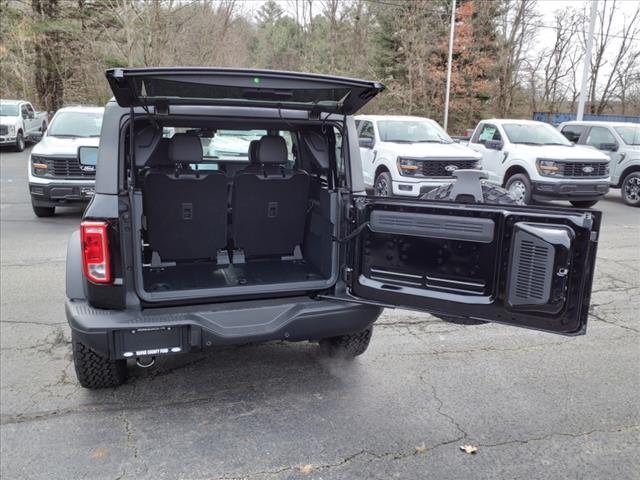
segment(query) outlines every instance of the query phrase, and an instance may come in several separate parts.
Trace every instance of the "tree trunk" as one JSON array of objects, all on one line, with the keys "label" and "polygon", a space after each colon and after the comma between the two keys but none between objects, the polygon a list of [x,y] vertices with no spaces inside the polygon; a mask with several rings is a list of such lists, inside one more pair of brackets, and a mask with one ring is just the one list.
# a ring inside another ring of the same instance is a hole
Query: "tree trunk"
[{"label": "tree trunk", "polygon": [[35,41],[35,49],[34,81],[36,88],[36,92],[39,104],[47,111],[52,112],[62,107],[64,94],[64,81],[62,69],[62,60],[61,51],[62,45],[60,33],[48,25],[56,21],[60,12],[59,0],[32,0],[32,10],[37,21],[41,22],[43,26]]}]

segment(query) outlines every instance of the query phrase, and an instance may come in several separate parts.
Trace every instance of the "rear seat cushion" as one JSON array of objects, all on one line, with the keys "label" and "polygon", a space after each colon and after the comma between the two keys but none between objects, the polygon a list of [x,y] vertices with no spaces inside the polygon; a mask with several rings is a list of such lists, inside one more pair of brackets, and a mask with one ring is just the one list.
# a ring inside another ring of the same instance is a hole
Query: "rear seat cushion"
[{"label": "rear seat cushion", "polygon": [[233,190],[233,237],[237,248],[242,249],[247,257],[289,255],[293,253],[295,246],[303,243],[307,212],[309,205],[309,175],[301,170],[293,170],[285,168],[287,161],[287,147],[283,137],[277,136],[263,136],[260,141],[257,150],[258,164],[251,165],[235,176]]},{"label": "rear seat cushion", "polygon": [[[198,175],[187,173],[167,173],[164,161],[160,167],[151,168],[144,181],[144,207],[148,237],[151,249],[157,252],[163,261],[180,261],[217,258],[217,250],[227,247],[227,179],[223,172],[209,172]],[[201,142],[198,137],[184,134],[176,134],[168,144],[168,164],[198,164],[203,159]]]}]

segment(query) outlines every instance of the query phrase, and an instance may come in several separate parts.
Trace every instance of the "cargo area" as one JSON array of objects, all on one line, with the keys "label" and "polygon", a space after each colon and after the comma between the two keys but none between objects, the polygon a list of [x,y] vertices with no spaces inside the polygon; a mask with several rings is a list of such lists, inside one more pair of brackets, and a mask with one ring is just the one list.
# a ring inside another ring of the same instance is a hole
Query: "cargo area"
[{"label": "cargo area", "polygon": [[235,128],[173,126],[160,129],[148,124],[137,132],[136,144],[147,146],[136,150],[136,188],[134,194],[134,245],[141,245],[134,253],[138,266],[136,274],[138,295],[149,301],[188,298],[304,292],[330,287],[335,281],[337,268],[337,248],[332,239],[336,233],[339,200],[335,189],[336,181],[328,172],[339,151],[335,129],[306,126],[298,130],[289,125],[240,130]]}]

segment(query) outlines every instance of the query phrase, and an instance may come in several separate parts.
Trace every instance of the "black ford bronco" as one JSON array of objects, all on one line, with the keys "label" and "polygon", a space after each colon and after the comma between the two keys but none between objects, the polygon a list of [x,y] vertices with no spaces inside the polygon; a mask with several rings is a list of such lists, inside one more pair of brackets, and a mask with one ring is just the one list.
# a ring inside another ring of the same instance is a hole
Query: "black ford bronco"
[{"label": "black ford bronco", "polygon": [[[126,381],[128,360],[146,366],[159,356],[185,354],[219,346],[271,340],[316,341],[329,354],[353,357],[366,351],[374,323],[384,307],[408,308],[463,322],[491,321],[569,335],[585,334],[600,221],[600,212],[501,204],[370,197],[365,194],[353,114],[385,88],[380,83],[328,76],[272,71],[192,68],[114,69],[105,72],[115,98],[106,105],[98,153],[95,195],[67,246],[66,313],[72,332],[74,363],[82,387],[114,387]],[[79,162],[95,162],[95,147],[79,147]]]}]

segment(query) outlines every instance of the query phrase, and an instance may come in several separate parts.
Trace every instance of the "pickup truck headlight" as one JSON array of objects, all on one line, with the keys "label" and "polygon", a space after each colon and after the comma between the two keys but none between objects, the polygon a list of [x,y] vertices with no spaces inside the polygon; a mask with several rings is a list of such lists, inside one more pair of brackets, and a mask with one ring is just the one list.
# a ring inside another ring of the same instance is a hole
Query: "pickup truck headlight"
[{"label": "pickup truck headlight", "polygon": [[14,125],[9,125],[8,128],[8,134],[12,136],[15,135],[16,131],[16,126]]},{"label": "pickup truck headlight", "polygon": [[31,156],[31,160],[32,170],[33,174],[39,176],[43,176],[47,174],[48,170],[48,165],[43,157],[35,156]]},{"label": "pickup truck headlight", "polygon": [[540,175],[547,176],[561,176],[560,168],[556,162],[552,160],[538,159],[536,165],[537,169]]},{"label": "pickup truck headlight", "polygon": [[418,172],[420,167],[418,163],[415,159],[408,158],[398,157],[397,161],[397,165],[399,173],[404,176],[413,176]]}]

